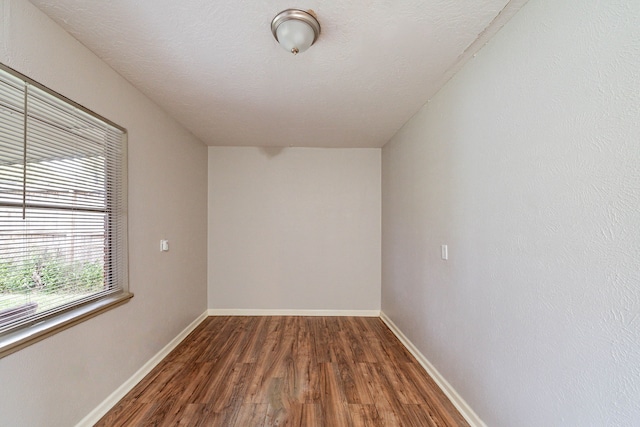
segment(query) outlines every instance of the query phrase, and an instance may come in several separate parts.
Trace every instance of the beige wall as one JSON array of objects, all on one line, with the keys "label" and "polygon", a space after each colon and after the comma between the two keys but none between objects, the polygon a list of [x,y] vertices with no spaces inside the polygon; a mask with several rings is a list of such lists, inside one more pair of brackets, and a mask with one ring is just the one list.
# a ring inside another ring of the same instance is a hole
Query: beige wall
[{"label": "beige wall", "polygon": [[[0,426],[71,426],[84,417],[190,323],[206,310],[206,147],[89,51],[25,0],[0,0],[0,61],[123,126],[129,130],[129,229],[130,289],[136,295],[129,303],[90,320],[0,360]],[[159,252],[159,241],[164,238],[170,240],[171,250],[166,253]]]},{"label": "beige wall", "polygon": [[[531,0],[383,149],[383,265],[382,308],[489,426],[633,426],[640,421],[640,103],[640,1],[561,0]],[[440,244],[449,244],[449,261],[440,260]]]},{"label": "beige wall", "polygon": [[209,147],[209,309],[330,310],[380,310],[380,149],[249,148]]}]

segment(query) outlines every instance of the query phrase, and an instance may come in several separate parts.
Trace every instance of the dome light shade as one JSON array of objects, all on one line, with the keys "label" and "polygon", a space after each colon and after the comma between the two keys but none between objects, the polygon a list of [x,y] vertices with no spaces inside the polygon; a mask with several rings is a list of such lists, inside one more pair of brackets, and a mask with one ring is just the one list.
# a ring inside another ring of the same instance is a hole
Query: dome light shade
[{"label": "dome light shade", "polygon": [[316,41],[320,33],[320,24],[314,16],[307,12],[295,9],[288,9],[279,13],[272,21],[271,26],[272,32],[275,38],[285,50],[295,54],[306,51]]}]

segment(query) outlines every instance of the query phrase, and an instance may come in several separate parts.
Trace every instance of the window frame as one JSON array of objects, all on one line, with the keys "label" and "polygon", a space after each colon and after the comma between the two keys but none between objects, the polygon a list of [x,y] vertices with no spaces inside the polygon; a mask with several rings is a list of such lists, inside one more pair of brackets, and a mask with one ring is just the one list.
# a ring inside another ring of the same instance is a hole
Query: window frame
[{"label": "window frame", "polygon": [[[127,228],[125,211],[123,219],[114,219],[114,214],[110,211],[105,222],[105,258],[113,259],[120,258],[118,253],[114,254],[113,231],[112,224],[116,221],[122,221],[124,229],[122,233],[125,242],[118,245],[123,252],[120,260],[115,262],[125,263],[114,268],[111,263],[105,271],[105,275],[113,275],[116,270],[124,275],[117,291],[103,295],[96,294],[94,299],[90,297],[62,305],[53,313],[22,324],[0,334],[0,358],[4,357],[50,336],[121,305],[127,302],[133,297],[128,288],[128,255],[126,239],[128,233]],[[15,77],[55,98],[60,102],[91,116],[123,133],[123,155],[121,161],[121,179],[123,187],[123,198],[126,212],[127,187],[127,130],[96,113],[7,66],[0,63],[1,70]],[[111,167],[105,167],[105,178],[112,179],[109,175],[115,173]],[[104,208],[109,211],[114,207],[109,203]],[[110,196],[105,199],[111,200]]]}]

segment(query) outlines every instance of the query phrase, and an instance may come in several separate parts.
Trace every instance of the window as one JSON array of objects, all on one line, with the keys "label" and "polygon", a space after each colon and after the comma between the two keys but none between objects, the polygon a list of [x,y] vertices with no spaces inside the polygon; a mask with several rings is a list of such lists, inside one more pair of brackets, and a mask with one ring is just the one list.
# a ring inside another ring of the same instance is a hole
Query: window
[{"label": "window", "polygon": [[126,130],[74,103],[10,69],[0,65],[0,355],[5,355],[37,337],[46,336],[51,325],[57,329],[91,313],[130,298],[127,289],[126,169]]}]

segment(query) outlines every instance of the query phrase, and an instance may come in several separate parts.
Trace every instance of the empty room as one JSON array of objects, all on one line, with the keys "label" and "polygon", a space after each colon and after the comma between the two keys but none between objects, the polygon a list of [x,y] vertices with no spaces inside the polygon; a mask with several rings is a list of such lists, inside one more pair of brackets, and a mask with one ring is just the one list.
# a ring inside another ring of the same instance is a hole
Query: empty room
[{"label": "empty room", "polygon": [[640,426],[640,0],[380,0],[284,2],[180,1],[0,0],[0,427],[139,426],[505,426]]}]

